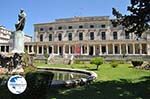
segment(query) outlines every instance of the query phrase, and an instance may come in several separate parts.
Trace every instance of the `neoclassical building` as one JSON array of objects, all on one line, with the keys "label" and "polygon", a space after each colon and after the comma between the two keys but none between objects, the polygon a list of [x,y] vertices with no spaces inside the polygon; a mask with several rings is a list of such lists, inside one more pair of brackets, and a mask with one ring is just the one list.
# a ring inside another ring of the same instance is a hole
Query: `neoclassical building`
[{"label": "neoclassical building", "polygon": [[9,52],[10,48],[9,47],[9,42],[11,35],[11,31],[5,28],[4,26],[0,26],[0,52]]},{"label": "neoclassical building", "polygon": [[51,54],[59,55],[70,54],[76,55],[91,56],[111,56],[128,55],[133,56],[137,55],[150,56],[150,32],[148,31],[144,33],[143,34],[140,40],[136,40],[136,35],[132,34],[134,33],[129,33],[125,32],[122,26],[113,27],[111,23],[111,18],[110,20],[108,16],[98,16],[94,17],[77,17],[69,18],[57,19],[53,22],[46,23],[42,23],[34,24],[34,35],[35,41],[26,43],[25,46],[26,50],[30,53],[30,52],[34,52],[38,55],[40,56],[46,54],[44,53]]}]

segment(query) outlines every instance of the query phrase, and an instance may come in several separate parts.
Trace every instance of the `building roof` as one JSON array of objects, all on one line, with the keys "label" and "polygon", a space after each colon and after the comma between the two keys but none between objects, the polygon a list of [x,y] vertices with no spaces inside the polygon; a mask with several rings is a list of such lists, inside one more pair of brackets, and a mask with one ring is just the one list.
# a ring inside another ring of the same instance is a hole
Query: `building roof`
[{"label": "building roof", "polygon": [[61,23],[74,22],[79,22],[83,21],[81,22],[92,21],[100,21],[109,20],[109,16],[92,16],[86,17],[82,17],[74,16],[76,17],[68,18],[63,18],[57,19],[53,22],[45,23],[38,23],[33,25],[41,25],[46,24],[44,25],[49,24],[56,24]]},{"label": "building roof", "polygon": [[32,38],[32,36],[28,35],[25,34],[24,36]]}]

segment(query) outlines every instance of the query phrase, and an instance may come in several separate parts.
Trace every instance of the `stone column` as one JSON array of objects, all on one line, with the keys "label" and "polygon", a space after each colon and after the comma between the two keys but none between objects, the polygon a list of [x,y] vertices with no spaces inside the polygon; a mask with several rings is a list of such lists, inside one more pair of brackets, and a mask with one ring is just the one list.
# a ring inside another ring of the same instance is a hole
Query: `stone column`
[{"label": "stone column", "polygon": [[54,45],[50,46],[52,47],[52,54],[54,54]]},{"label": "stone column", "polygon": [[150,44],[147,44],[147,55],[150,55]]},{"label": "stone column", "polygon": [[142,44],[141,43],[139,44],[140,48],[140,56],[142,53]]},{"label": "stone column", "polygon": [[89,45],[87,43],[87,55],[89,55]]},{"label": "stone column", "polygon": [[128,54],[128,44],[126,44],[126,54]]},{"label": "stone column", "polygon": [[115,54],[115,44],[112,44],[113,54],[114,56]]},{"label": "stone column", "polygon": [[120,56],[122,53],[121,44],[119,44]]},{"label": "stone column", "polygon": [[59,55],[60,54],[59,51],[59,45],[57,45],[57,54]]},{"label": "stone column", "polygon": [[32,45],[32,52],[34,52],[34,45]]},{"label": "stone column", "polygon": [[93,55],[95,55],[95,45],[93,45]]},{"label": "stone column", "polygon": [[82,56],[83,52],[83,46],[81,44],[80,48],[81,48],[80,54],[81,53]]},{"label": "stone column", "polygon": [[5,52],[7,52],[7,46],[5,46]]},{"label": "stone column", "polygon": [[42,46],[42,55],[44,55],[44,46]]},{"label": "stone column", "polygon": [[63,45],[63,56],[65,53],[65,45]]},{"label": "stone column", "polygon": [[69,46],[69,54],[71,54],[71,47],[70,49],[71,46],[69,44],[68,48]]},{"label": "stone column", "polygon": [[106,44],[106,55],[108,55],[108,44]]},{"label": "stone column", "polygon": [[133,55],[135,55],[135,44],[133,42],[132,46],[133,44]]}]

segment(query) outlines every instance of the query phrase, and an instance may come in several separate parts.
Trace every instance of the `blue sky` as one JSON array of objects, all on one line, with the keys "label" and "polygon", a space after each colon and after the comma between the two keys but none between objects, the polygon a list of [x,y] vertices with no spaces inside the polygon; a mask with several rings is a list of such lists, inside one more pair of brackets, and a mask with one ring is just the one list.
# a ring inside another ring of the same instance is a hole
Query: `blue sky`
[{"label": "blue sky", "polygon": [[18,16],[17,18],[20,8],[23,8],[27,14],[27,20],[24,31],[25,31],[26,34],[33,36],[34,30],[33,24],[39,23],[50,22],[54,21],[56,19],[61,18],[65,18],[77,16],[108,16],[112,17],[112,12],[111,14],[112,7],[113,7],[117,8],[120,12],[125,13],[127,13],[126,9],[130,2],[130,0],[1,0],[0,5],[0,13],[1,11],[0,18],[0,25],[4,25],[7,28],[11,30],[15,30],[14,24],[17,22]]}]

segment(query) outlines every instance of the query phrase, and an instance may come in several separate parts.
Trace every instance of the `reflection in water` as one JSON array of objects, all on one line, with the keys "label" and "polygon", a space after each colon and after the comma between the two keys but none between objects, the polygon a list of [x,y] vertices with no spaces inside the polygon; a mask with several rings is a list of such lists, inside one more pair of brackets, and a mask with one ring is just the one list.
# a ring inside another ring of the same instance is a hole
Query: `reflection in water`
[{"label": "reflection in water", "polygon": [[60,81],[73,80],[83,78],[87,78],[88,76],[88,75],[80,73],[68,72],[52,71],[54,74],[54,76],[53,80],[62,80]]}]

